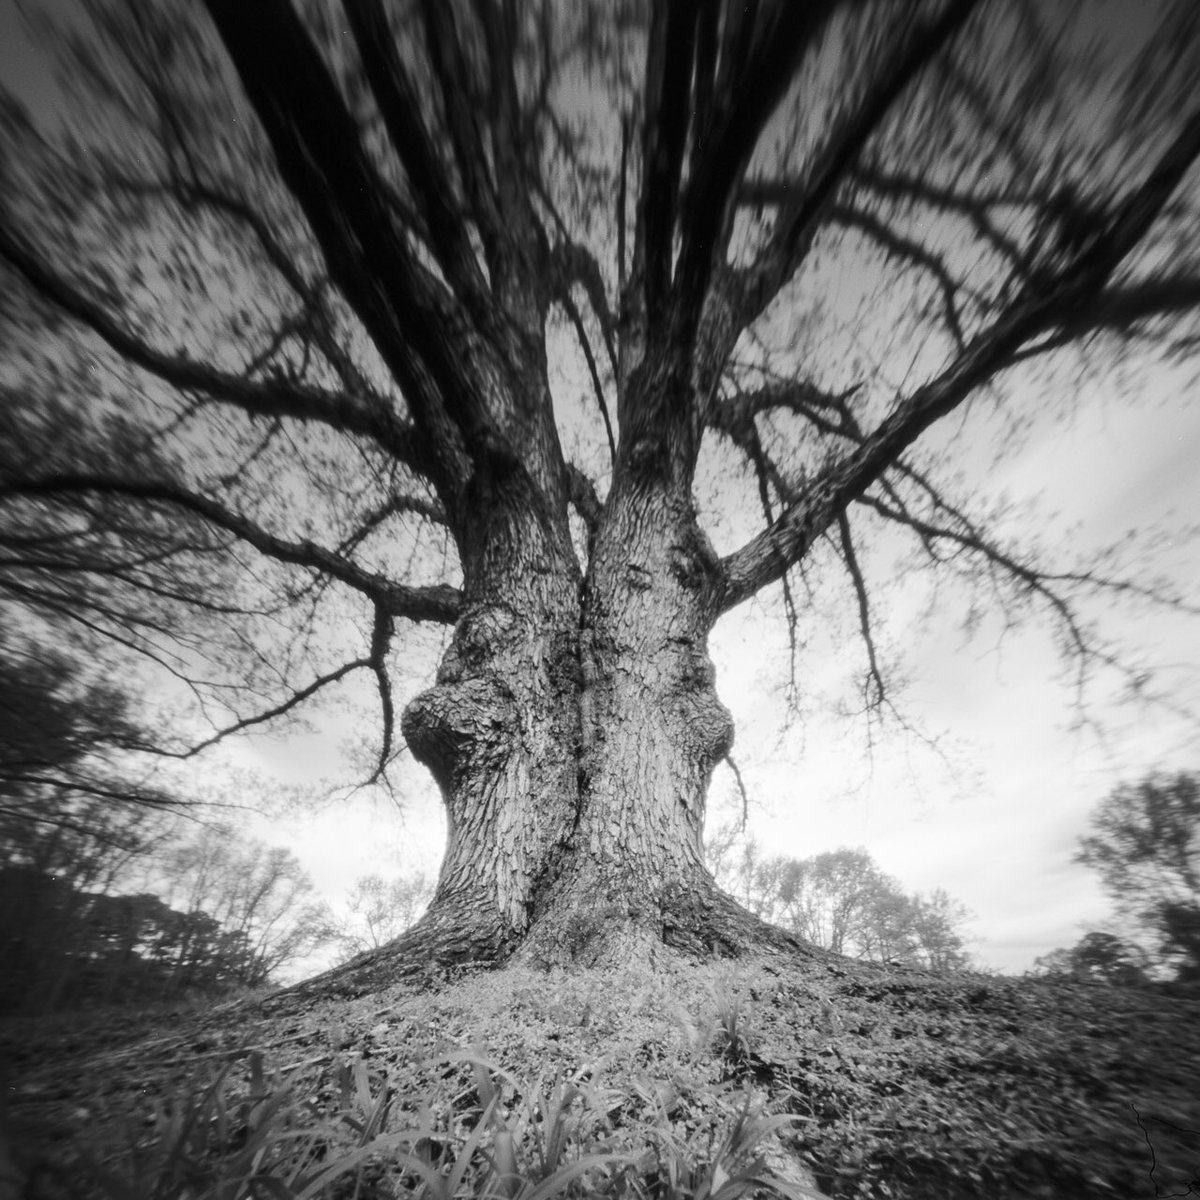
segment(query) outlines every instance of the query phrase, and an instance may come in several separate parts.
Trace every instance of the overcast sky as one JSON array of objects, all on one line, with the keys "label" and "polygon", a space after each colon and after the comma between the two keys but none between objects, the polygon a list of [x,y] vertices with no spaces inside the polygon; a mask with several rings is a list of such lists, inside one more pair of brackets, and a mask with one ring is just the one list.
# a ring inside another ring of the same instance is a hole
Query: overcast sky
[{"label": "overcast sky", "polygon": [[[973,911],[971,950],[985,966],[1019,973],[1039,954],[1077,940],[1084,925],[1102,923],[1107,908],[1091,874],[1069,860],[1090,811],[1112,787],[1156,769],[1200,769],[1195,727],[1165,710],[1112,707],[1102,679],[1088,711],[1105,729],[1107,741],[1071,726],[1078,715],[1045,624],[1035,622],[1002,638],[998,618],[985,619],[971,640],[961,634],[955,593],[940,600],[938,621],[919,620],[928,594],[917,582],[883,592],[894,650],[905,655],[912,683],[898,698],[904,712],[937,738],[945,761],[899,730],[884,731],[868,759],[859,722],[830,720],[814,703],[825,675],[836,682],[860,665],[851,622],[822,648],[822,629],[800,630],[815,643],[800,683],[802,701],[815,705],[803,720],[785,721],[781,693],[788,646],[770,600],[746,606],[719,626],[713,640],[719,691],[738,723],[735,752],[750,794],[749,831],[766,853],[803,857],[841,846],[862,846],[909,891],[943,888]],[[1169,532],[1146,563],[1169,571],[1187,597],[1200,596],[1200,553],[1185,533],[1200,505],[1200,404],[1188,373],[1148,366],[1125,397],[1086,396],[1070,422],[1048,418],[988,489],[1038,500],[1039,532],[1069,549],[1112,542],[1130,527]],[[412,768],[402,778],[403,815],[384,798],[359,793],[301,817],[250,822],[258,837],[294,848],[326,898],[338,904],[362,873],[436,872],[442,832],[439,806],[427,778]],[[1176,701],[1200,708],[1200,620],[1163,613],[1134,622],[1114,609],[1096,614],[1143,648]],[[230,753],[231,760],[283,783],[339,773],[348,718],[331,720],[327,738],[315,733],[284,741],[258,738]],[[13,0],[0,0],[0,73],[35,103],[49,103],[36,59],[15,26]],[[710,806],[718,824],[740,809],[727,768],[715,777]],[[422,686],[416,679],[400,684],[407,695]],[[888,562],[885,544],[872,561]]]}]

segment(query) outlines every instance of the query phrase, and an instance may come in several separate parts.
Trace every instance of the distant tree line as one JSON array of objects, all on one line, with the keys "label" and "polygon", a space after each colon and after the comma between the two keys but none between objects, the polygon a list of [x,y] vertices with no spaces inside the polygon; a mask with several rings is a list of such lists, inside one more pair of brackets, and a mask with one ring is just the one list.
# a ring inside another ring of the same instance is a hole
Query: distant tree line
[{"label": "distant tree line", "polygon": [[1090,833],[1080,838],[1074,860],[1096,870],[1113,907],[1104,929],[1089,931],[1074,947],[1057,949],[1034,961],[1035,973],[1072,975],[1077,978],[1116,984],[1138,984],[1157,978],[1200,983],[1200,775],[1193,772],[1154,773],[1137,783],[1118,786],[1099,806],[1091,818]]},{"label": "distant tree line", "polygon": [[259,986],[337,936],[326,908],[312,902],[312,885],[291,852],[234,836],[231,828],[188,825],[181,817],[182,801],[164,791],[131,781],[121,756],[140,741],[127,698],[104,685],[79,683],[57,655],[11,638],[0,642],[0,964],[0,1011],[44,1012],[86,1005],[155,1002]]},{"label": "distant tree line", "polygon": [[0,954],[5,964],[0,976],[0,1011],[44,1012],[100,1004],[134,1004],[219,995],[272,982],[279,972],[335,937],[326,908],[311,902],[312,886],[292,852],[236,837],[230,828],[205,829],[189,838],[124,812],[115,820],[81,807],[79,827],[18,825],[10,819],[0,821]]},{"label": "distant tree line", "polygon": [[970,913],[940,888],[928,896],[906,893],[898,881],[881,870],[864,848],[841,848],[801,859],[778,856],[762,858],[754,840],[740,842],[735,830],[727,829],[716,832],[708,847],[708,862],[722,885],[761,917],[811,943],[844,955],[870,961],[918,966],[937,971],[959,971],[971,966],[962,931]]}]

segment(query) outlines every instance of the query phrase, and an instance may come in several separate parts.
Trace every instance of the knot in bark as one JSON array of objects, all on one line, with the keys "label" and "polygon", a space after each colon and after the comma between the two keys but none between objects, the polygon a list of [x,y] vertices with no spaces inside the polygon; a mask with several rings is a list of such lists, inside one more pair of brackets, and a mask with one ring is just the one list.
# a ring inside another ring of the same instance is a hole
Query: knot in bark
[{"label": "knot in bark", "polygon": [[711,686],[681,693],[678,702],[683,713],[688,733],[705,773],[711,771],[712,767],[729,753],[734,743],[734,723],[730,713],[720,700]]},{"label": "knot in bark", "polygon": [[469,764],[473,767],[498,761],[510,753],[519,734],[519,713],[513,694],[496,678],[486,676],[460,682],[440,684],[414,698],[405,709],[402,720],[403,733],[415,756],[429,768],[441,786],[449,787],[457,771]]},{"label": "knot in bark", "polygon": [[443,684],[456,682],[478,672],[496,657],[510,648],[519,639],[521,622],[517,613],[506,604],[475,605],[461,616],[456,626],[453,640],[444,657],[438,671],[438,682]]},{"label": "knot in bark", "polygon": [[719,566],[719,559],[709,539],[697,525],[693,524],[685,529],[683,536],[669,548],[669,560],[671,573],[680,585],[692,591],[705,586],[716,573]]}]

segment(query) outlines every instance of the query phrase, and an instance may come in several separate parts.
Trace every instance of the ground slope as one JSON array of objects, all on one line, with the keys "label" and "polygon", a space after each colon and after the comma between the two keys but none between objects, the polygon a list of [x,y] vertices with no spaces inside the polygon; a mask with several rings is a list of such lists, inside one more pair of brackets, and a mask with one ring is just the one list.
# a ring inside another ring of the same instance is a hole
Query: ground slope
[{"label": "ground slope", "polygon": [[[728,1195],[735,1150],[758,1110],[793,1118],[757,1143],[786,1192],[814,1186],[830,1197],[1138,1199],[1200,1192],[1200,992],[1177,987],[1115,988],[1095,984],[975,975],[936,976],[844,961],[773,956],[697,964],[675,958],[616,972],[517,969],[419,979],[357,998],[300,990],[197,1011],[140,1019],[110,1015],[77,1022],[10,1021],[0,1029],[0,1051],[9,1065],[7,1122],[16,1147],[14,1175],[31,1198],[89,1194],[73,1161],[81,1146],[119,1172],[129,1153],[113,1149],[122,1138],[150,1147],[164,1136],[163,1112],[223,1068],[229,1113],[248,1113],[237,1098],[283,1089],[315,1120],[359,1143],[385,1127],[409,1149],[417,1145],[429,1170],[448,1170],[478,1126],[480,1162],[496,1163],[497,1131],[511,1130],[532,1180],[556,1102],[564,1104],[562,1163],[584,1153],[629,1154],[628,1165],[575,1176],[573,1187],[631,1195]],[[403,1195],[422,1181],[374,1153],[348,1195]]]}]

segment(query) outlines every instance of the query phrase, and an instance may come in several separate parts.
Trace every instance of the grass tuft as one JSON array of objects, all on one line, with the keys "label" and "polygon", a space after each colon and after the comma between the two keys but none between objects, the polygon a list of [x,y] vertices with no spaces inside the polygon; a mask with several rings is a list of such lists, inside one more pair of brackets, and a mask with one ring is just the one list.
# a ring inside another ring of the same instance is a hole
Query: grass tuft
[{"label": "grass tuft", "polygon": [[57,1182],[72,1181],[71,1195],[116,1200],[374,1200],[379,1198],[525,1200],[596,1196],[690,1200],[736,1200],[744,1196],[773,1194],[807,1200],[816,1194],[772,1175],[758,1151],[791,1117],[768,1117],[753,1107],[749,1094],[733,1120],[703,1137],[680,1139],[666,1106],[633,1106],[643,1117],[637,1132],[646,1150],[630,1151],[628,1132],[615,1144],[616,1116],[637,1100],[594,1082],[570,1081],[557,1072],[529,1083],[474,1050],[443,1056],[448,1078],[458,1080],[465,1069],[471,1085],[451,1095],[428,1095],[411,1104],[405,1121],[392,1124],[399,1099],[388,1081],[374,1086],[364,1060],[337,1060],[329,1073],[338,1108],[330,1114],[302,1099],[256,1049],[245,1056],[248,1078],[244,1090],[233,1083],[231,1063],[203,1086],[191,1087],[160,1106],[140,1136],[128,1126],[122,1139],[105,1144],[84,1141]]}]

